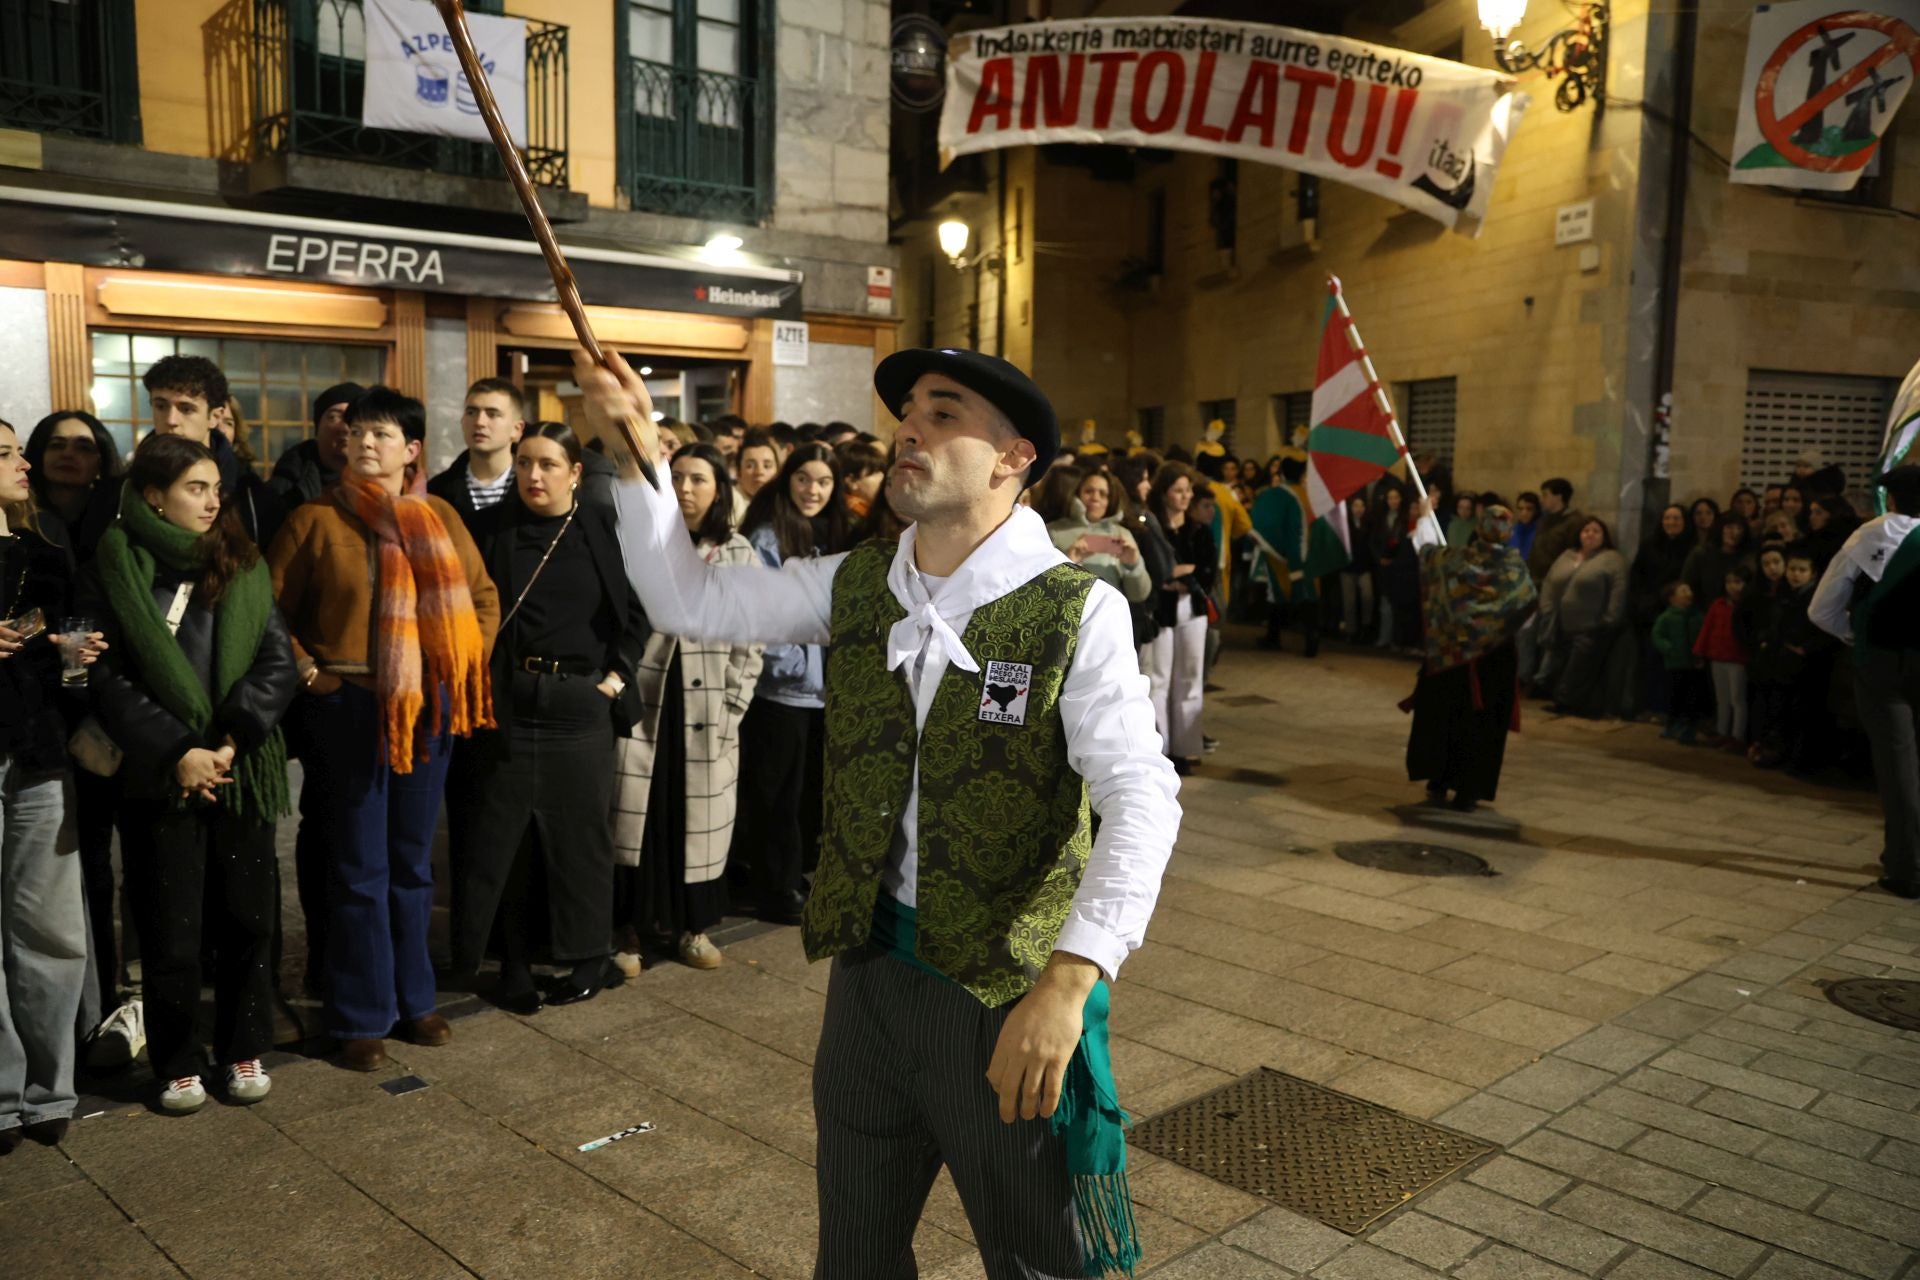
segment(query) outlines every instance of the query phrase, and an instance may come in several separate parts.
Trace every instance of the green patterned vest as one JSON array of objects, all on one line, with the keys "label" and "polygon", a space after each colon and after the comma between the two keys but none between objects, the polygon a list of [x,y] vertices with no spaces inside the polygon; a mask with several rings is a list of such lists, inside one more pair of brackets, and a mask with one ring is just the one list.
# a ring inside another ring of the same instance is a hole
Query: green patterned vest
[{"label": "green patterned vest", "polygon": [[909,672],[886,670],[887,635],[905,613],[886,584],[894,546],[866,543],[850,554],[835,576],[826,674],[825,821],[817,876],[805,910],[803,936],[809,959],[830,957],[867,941],[898,824],[919,766],[917,875],[918,957],[995,1008],[1028,992],[1047,963],[1078,887],[1092,845],[1084,781],[1071,767],[1058,705],[1093,576],[1071,564],[1050,568],[1004,596],[975,610],[962,638],[980,673],[948,665],[917,743]]}]

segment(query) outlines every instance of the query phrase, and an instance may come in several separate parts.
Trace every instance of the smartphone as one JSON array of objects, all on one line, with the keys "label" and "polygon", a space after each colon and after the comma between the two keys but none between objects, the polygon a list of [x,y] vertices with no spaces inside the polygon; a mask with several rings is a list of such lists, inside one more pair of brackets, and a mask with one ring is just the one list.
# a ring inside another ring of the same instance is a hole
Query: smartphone
[{"label": "smartphone", "polygon": [[1126,545],[1121,539],[1106,535],[1091,534],[1086,536],[1085,541],[1090,554],[1119,557]]},{"label": "smartphone", "polygon": [[21,642],[33,639],[44,632],[46,628],[43,609],[36,607],[15,618],[6,620],[4,625],[18,633]]}]

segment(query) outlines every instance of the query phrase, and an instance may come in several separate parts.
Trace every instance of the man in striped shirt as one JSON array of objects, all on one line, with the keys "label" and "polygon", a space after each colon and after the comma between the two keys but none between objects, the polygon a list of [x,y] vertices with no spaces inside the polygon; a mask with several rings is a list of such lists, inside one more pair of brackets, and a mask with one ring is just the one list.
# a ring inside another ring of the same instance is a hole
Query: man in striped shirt
[{"label": "man in striped shirt", "polygon": [[485,378],[473,383],[466,396],[461,428],[468,447],[448,467],[429,482],[428,491],[453,506],[471,530],[478,514],[504,500],[513,482],[513,451],[526,425],[522,392],[511,382],[502,378]]}]

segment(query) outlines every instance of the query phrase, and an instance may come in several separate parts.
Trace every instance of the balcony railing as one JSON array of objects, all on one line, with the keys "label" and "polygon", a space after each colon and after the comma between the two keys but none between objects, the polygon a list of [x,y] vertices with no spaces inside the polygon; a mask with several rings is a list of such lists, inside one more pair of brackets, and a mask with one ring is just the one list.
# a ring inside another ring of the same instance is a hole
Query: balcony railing
[{"label": "balcony railing", "polygon": [[623,100],[630,104],[621,137],[621,170],[633,208],[677,215],[752,223],[764,216],[770,153],[769,100],[762,81],[718,72],[682,68],[631,57],[625,61]]},{"label": "balcony railing", "polygon": [[[364,126],[360,112],[366,77],[364,16],[360,0],[233,0],[205,25],[216,128],[223,140],[222,159],[241,161],[290,154],[348,159],[471,177],[505,177],[492,143]],[[525,160],[534,183],[564,188],[568,182],[568,27],[527,18],[526,73],[527,118]]]},{"label": "balcony railing", "polygon": [[116,141],[139,141],[138,97],[133,0],[0,0],[0,127]]}]

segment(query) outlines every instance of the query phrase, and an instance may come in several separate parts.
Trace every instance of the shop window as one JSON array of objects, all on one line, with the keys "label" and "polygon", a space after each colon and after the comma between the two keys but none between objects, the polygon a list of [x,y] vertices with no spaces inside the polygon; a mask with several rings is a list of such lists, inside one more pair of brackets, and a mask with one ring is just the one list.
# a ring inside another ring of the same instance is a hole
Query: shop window
[{"label": "shop window", "polygon": [[312,399],[328,387],[347,380],[370,386],[382,380],[387,350],[380,346],[289,342],[220,337],[184,337],[96,331],[91,334],[92,406],[125,455],[149,432],[151,420],[141,378],[147,368],[168,354],[203,356],[216,362],[226,375],[241,416],[241,439],[235,443],[256,471],[266,477],[280,454],[310,436]]},{"label": "shop window", "polygon": [[1147,194],[1145,216],[1145,239],[1142,264],[1149,275],[1159,276],[1164,273],[1166,249],[1166,189],[1158,188]]},{"label": "shop window", "polygon": [[1216,175],[1209,185],[1209,223],[1213,231],[1215,248],[1229,255],[1237,246],[1238,179],[1238,161],[1230,158],[1223,158],[1216,162]]},{"label": "shop window", "polygon": [[1789,479],[1799,456],[1810,448],[1819,451],[1824,465],[1836,465],[1843,469],[1850,490],[1865,491],[1877,473],[1887,418],[1898,386],[1895,379],[1750,370],[1748,377],[1744,434],[1741,455],[1741,484],[1757,488]]},{"label": "shop window", "polygon": [[1404,382],[1397,385],[1397,401],[1408,450],[1415,458],[1428,453],[1443,462],[1450,462],[1455,454],[1457,378],[1447,377]]},{"label": "shop window", "polygon": [[633,208],[685,216],[755,223],[766,213],[771,191],[773,58],[772,0],[624,0],[619,9],[625,55],[618,60],[621,179]]},{"label": "shop window", "polygon": [[1164,447],[1165,435],[1165,411],[1163,406],[1142,407],[1137,410],[1137,425],[1144,447],[1157,451]]},{"label": "shop window", "polygon": [[1236,425],[1237,407],[1235,399],[1228,399],[1200,401],[1200,418],[1203,440],[1206,427],[1217,418],[1222,422],[1225,429],[1220,441],[1228,454],[1236,456]]}]

